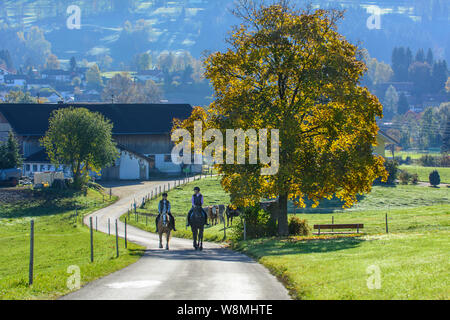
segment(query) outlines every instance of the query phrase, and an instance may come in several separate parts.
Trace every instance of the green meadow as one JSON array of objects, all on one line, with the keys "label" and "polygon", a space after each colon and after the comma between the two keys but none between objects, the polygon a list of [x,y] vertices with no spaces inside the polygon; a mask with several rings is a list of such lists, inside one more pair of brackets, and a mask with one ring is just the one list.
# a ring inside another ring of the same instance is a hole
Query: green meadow
[{"label": "green meadow", "polygon": [[[69,192],[62,194],[53,194],[47,191],[34,193],[30,190],[24,191],[26,195],[22,200],[0,204],[0,300],[33,299],[53,299],[73,291],[66,285],[70,277],[74,275],[68,267],[75,266],[80,269],[80,279],[82,285],[123,268],[137,261],[143,253],[143,248],[136,245],[131,244],[125,250],[123,240],[120,241],[120,257],[116,258],[115,238],[98,232],[94,232],[94,263],[90,263],[90,236],[89,229],[82,225],[82,217],[114,202],[116,198],[110,199],[97,191],[89,190],[86,197],[81,194]],[[34,282],[32,286],[28,286],[30,235],[30,220],[35,220],[34,261]],[[78,220],[75,213],[77,208]]]}]

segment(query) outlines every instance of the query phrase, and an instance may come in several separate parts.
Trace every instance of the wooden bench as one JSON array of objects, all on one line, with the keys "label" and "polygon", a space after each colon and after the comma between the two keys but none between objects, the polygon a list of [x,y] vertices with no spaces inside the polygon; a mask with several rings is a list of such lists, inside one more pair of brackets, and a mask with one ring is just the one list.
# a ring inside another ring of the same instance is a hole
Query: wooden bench
[{"label": "wooden bench", "polygon": [[359,230],[364,228],[364,224],[325,224],[321,225],[314,225],[314,229],[317,230],[318,230],[318,235],[320,235],[322,229],[323,230],[330,230],[334,231],[335,229],[339,230],[346,229],[357,229],[357,233],[359,233]]}]

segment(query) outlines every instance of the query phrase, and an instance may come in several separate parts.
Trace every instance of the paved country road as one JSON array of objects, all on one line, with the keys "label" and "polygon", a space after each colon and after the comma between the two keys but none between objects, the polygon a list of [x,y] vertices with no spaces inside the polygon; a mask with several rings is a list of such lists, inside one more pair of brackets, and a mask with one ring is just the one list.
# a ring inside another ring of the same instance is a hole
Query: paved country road
[{"label": "paved country road", "polygon": [[[171,251],[162,250],[158,248],[159,243],[158,236],[128,225],[127,232],[129,241],[139,244],[147,248],[145,255],[135,264],[98,280],[94,281],[77,291],[61,298],[65,300],[279,300],[290,299],[287,291],[282,284],[261,265],[244,255],[233,251],[215,243],[204,243],[204,252],[198,252],[193,249],[191,240],[185,239],[171,238]],[[98,217],[98,227],[101,232],[108,233],[108,217],[111,221],[111,230],[114,231],[114,221],[127,211],[135,198],[139,204],[143,197],[160,185],[170,181],[159,181],[140,184],[123,184],[119,186],[113,187],[113,194],[121,197],[118,202],[107,208],[102,209],[85,218],[84,224],[88,224],[89,217]],[[119,235],[124,236],[124,223],[118,222]]]}]

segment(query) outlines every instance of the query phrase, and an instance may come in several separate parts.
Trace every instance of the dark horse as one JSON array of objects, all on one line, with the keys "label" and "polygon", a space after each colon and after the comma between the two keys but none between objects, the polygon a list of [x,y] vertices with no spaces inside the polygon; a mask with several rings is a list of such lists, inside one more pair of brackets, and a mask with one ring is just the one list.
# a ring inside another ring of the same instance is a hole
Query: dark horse
[{"label": "dark horse", "polygon": [[234,209],[229,205],[226,209],[227,223],[227,227],[231,226],[230,225],[230,219],[231,221],[231,225],[233,225],[233,218],[241,216],[240,215],[240,208]]},{"label": "dark horse", "polygon": [[195,250],[199,250],[202,251],[203,249],[203,243],[204,227],[207,222],[201,206],[195,206],[191,215],[190,216],[189,223],[191,227],[192,233],[193,231],[193,245],[195,249]]}]

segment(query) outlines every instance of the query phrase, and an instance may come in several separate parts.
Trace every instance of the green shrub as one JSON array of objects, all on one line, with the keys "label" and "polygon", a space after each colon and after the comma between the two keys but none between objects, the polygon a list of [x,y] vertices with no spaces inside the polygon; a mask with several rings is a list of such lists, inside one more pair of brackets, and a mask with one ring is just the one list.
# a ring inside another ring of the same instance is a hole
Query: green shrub
[{"label": "green shrub", "polygon": [[417,185],[419,182],[419,177],[417,173],[413,174],[411,176],[411,182],[413,185]]},{"label": "green shrub", "polygon": [[400,173],[399,177],[399,181],[400,179],[401,184],[405,185],[409,185],[408,184],[412,177],[410,173],[409,173],[405,170],[404,170]]},{"label": "green shrub", "polygon": [[442,155],[440,166],[443,167],[450,167],[450,156],[448,155]]},{"label": "green shrub", "polygon": [[424,155],[419,159],[419,163],[421,166],[428,167],[436,167],[441,165],[441,159],[438,157],[436,157],[428,155]]},{"label": "green shrub", "polygon": [[244,233],[244,218],[246,223],[246,227],[247,239],[252,239],[275,236],[277,231],[276,222],[271,219],[270,213],[260,208],[260,205],[252,207],[248,207],[241,211],[241,219],[238,219],[238,223],[233,226],[233,238],[236,240],[242,240]]},{"label": "green shrub", "polygon": [[438,171],[435,170],[430,174],[429,179],[430,184],[435,187],[439,186],[441,182],[440,176],[438,172]]},{"label": "green shrub", "polygon": [[291,217],[289,220],[289,235],[298,236],[306,236],[310,235],[311,231],[311,230],[306,220],[303,220],[297,217]]},{"label": "green shrub", "polygon": [[[385,168],[388,173],[388,180],[382,184],[394,184],[397,178],[399,168],[398,170],[399,163],[397,161],[393,160],[386,160],[385,164]],[[382,183],[381,180],[381,178],[377,178],[379,179],[375,180],[375,183]]]}]

